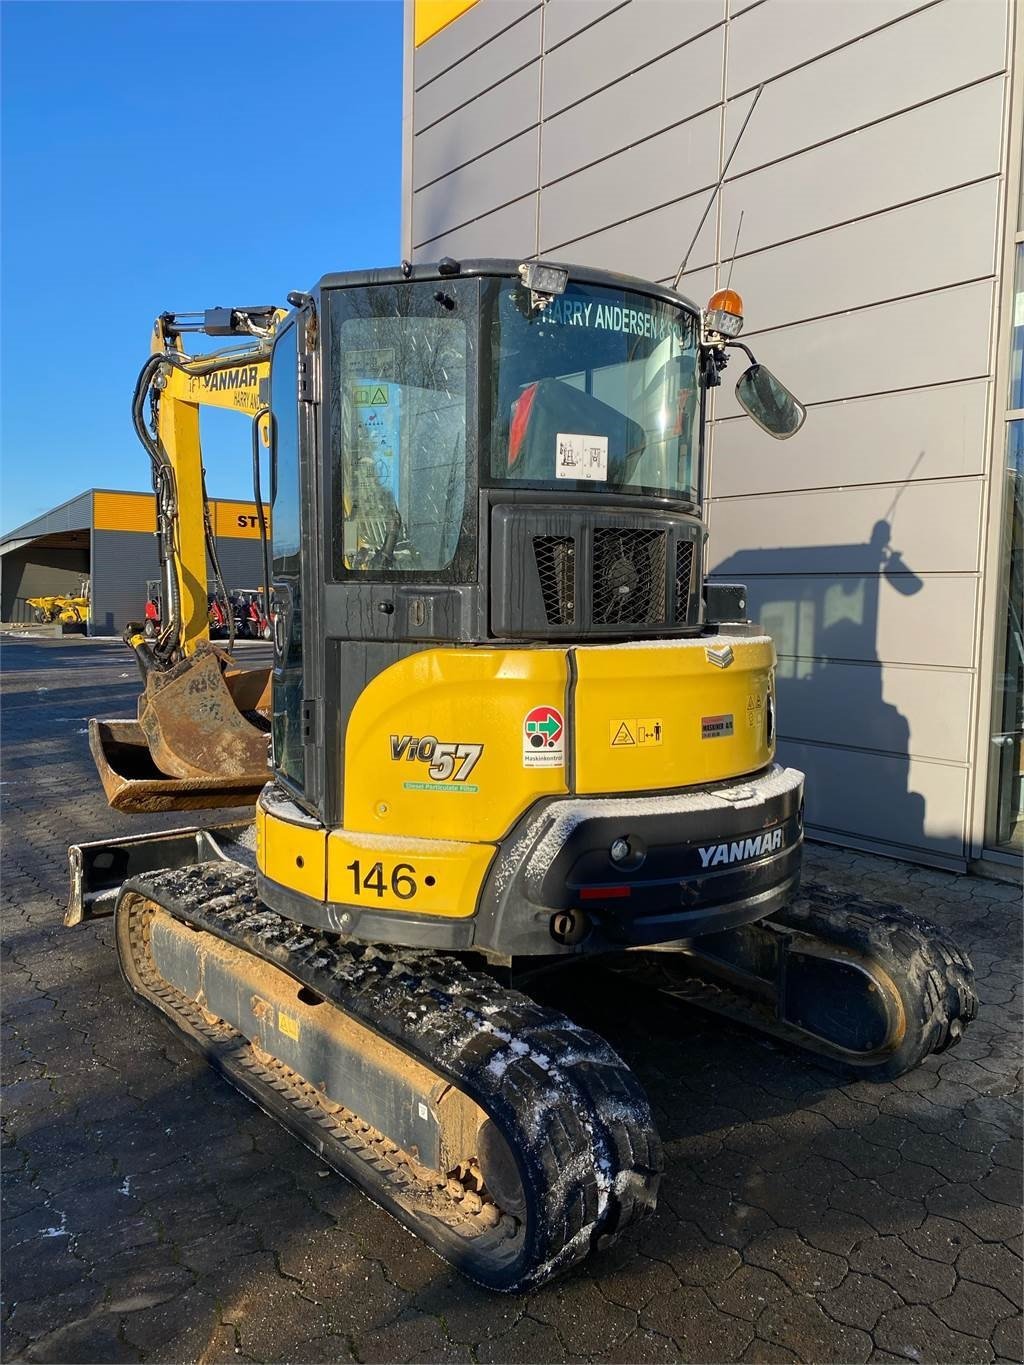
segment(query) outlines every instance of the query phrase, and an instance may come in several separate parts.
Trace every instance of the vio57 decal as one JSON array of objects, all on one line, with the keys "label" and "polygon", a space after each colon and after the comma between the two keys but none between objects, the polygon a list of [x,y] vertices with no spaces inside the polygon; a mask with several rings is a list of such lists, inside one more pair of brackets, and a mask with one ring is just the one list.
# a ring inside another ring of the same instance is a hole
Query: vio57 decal
[{"label": "vio57 decal", "polygon": [[440,741],[433,736],[417,737],[391,734],[390,739],[392,761],[420,762],[426,765],[430,783],[406,782],[402,785],[409,789],[428,789],[433,785],[442,785],[443,789],[475,792],[479,788],[468,784],[468,779],[484,753],[484,744]]}]

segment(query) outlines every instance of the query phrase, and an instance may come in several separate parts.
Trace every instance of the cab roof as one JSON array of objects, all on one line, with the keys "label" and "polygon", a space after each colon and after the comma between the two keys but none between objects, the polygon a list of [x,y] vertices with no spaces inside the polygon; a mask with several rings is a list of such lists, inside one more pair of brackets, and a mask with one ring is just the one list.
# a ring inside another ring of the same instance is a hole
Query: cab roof
[{"label": "cab roof", "polygon": [[[316,288],[321,290],[364,286],[374,284],[387,284],[473,277],[517,277],[521,262],[513,259],[483,258],[460,261],[442,257],[442,262],[387,267],[379,269],[329,273],[321,277]],[[701,309],[691,299],[667,286],[637,277],[564,262],[544,259],[541,264],[556,266],[567,270],[570,282],[627,290],[661,300],[699,314]]]}]

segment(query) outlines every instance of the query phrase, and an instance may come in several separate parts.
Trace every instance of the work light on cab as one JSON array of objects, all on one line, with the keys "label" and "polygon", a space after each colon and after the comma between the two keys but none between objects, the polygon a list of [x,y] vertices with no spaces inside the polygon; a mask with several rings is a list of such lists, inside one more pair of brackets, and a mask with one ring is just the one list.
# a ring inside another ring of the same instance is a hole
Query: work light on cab
[{"label": "work light on cab", "polygon": [[706,330],[730,338],[738,336],[743,326],[743,304],[740,295],[731,289],[723,289],[713,294],[708,303],[704,317]]}]

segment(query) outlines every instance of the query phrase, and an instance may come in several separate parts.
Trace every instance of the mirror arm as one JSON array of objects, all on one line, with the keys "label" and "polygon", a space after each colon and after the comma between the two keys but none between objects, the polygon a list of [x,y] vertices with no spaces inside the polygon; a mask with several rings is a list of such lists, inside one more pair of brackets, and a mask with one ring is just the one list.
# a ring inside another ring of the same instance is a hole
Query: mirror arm
[{"label": "mirror arm", "polygon": [[752,365],[757,365],[756,359],[748,346],[737,340],[731,340],[724,343],[730,347],[735,347],[742,350],[746,355]]}]

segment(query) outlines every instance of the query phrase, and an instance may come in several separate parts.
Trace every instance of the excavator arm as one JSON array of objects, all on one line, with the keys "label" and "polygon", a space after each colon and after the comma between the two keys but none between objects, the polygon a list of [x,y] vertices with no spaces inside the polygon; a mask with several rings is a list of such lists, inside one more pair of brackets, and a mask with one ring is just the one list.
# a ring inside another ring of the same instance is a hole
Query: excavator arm
[{"label": "excavator arm", "polygon": [[[274,329],[282,313],[271,307],[208,310],[201,314],[162,314],[154,324],[150,355],[140,373],[133,398],[133,423],[152,465],[164,607],[162,629],[154,642],[146,639],[143,623],[130,623],[124,637],[137,656],[144,682],[136,721],[93,721],[90,725],[91,748],[110,804],[121,810],[187,809],[252,802],[267,778],[269,671],[233,669],[229,655],[210,644],[207,592],[208,557],[221,592],[227,597],[210,522],[200,435],[201,407],[233,409],[258,423],[265,444],[269,444],[269,417],[261,400],[261,386],[267,380]],[[191,332],[245,340],[215,352],[191,357],[182,340]],[[266,554],[266,531],[262,501],[257,492],[257,509]]]},{"label": "excavator arm", "polygon": [[[172,664],[190,656],[209,638],[207,602],[207,555],[217,573],[216,547],[210,529],[200,433],[200,407],[226,408],[254,419],[261,410],[261,385],[268,380],[270,348],[279,310],[262,307],[247,309],[211,309],[202,314],[162,314],[154,324],[150,357],[139,376],[133,401],[133,418],[136,430],[151,459],[157,505],[157,531],[166,608],[164,626],[152,656],[158,665]],[[182,346],[183,333],[193,331],[213,336],[248,336],[249,343],[199,357],[190,357]],[[131,637],[129,642],[138,650],[140,640]],[[264,441],[268,430],[263,418]]]}]

